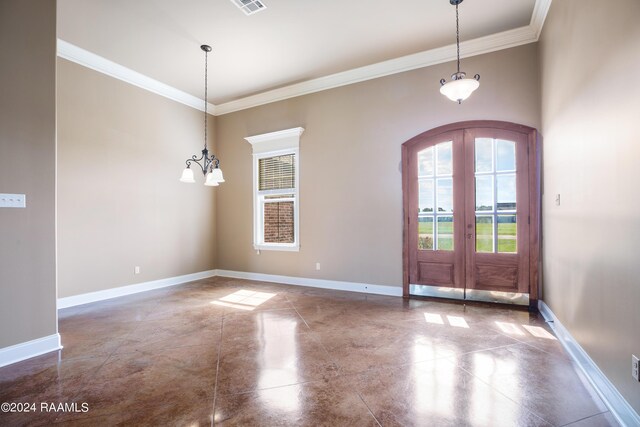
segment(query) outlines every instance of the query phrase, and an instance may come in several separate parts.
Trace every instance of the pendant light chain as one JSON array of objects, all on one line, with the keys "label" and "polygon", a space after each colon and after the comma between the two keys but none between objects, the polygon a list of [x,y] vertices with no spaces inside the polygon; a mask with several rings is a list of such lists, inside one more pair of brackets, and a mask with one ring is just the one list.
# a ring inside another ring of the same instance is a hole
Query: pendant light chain
[{"label": "pendant light chain", "polygon": [[205,150],[207,147],[207,110],[208,100],[207,96],[208,78],[208,51],[205,50],[205,94],[204,99],[205,103],[204,116],[204,136]]},{"label": "pendant light chain", "polygon": [[456,4],[456,34],[457,54],[457,72],[460,73],[460,44],[459,25],[459,13],[458,9],[460,5]]}]

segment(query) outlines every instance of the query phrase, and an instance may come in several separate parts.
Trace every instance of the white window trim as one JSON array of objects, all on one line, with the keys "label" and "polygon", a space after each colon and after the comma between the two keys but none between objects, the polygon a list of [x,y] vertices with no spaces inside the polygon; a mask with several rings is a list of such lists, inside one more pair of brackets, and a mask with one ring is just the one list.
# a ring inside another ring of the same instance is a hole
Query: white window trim
[{"label": "white window trim", "polygon": [[[300,247],[299,220],[299,139],[304,129],[300,127],[244,138],[252,145],[253,153],[253,245],[255,250],[298,251]],[[294,243],[263,243],[263,229],[262,206],[265,202],[263,197],[269,193],[258,194],[258,165],[260,159],[277,156],[286,154],[294,154],[295,188],[290,190],[277,191],[276,194],[293,194],[294,210]]]}]

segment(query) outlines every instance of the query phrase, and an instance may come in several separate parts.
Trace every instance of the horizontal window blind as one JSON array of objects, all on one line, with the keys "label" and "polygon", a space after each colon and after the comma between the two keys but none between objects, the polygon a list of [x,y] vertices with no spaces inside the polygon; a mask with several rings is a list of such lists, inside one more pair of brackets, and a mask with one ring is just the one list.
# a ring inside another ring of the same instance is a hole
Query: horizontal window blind
[{"label": "horizontal window blind", "polygon": [[293,194],[278,194],[274,195],[267,195],[263,196],[265,201],[274,200],[285,199],[289,198],[293,198],[296,196]]},{"label": "horizontal window blind", "polygon": [[268,190],[288,189],[295,188],[295,154],[288,154],[286,155],[276,156],[267,158],[259,159],[259,191]]}]

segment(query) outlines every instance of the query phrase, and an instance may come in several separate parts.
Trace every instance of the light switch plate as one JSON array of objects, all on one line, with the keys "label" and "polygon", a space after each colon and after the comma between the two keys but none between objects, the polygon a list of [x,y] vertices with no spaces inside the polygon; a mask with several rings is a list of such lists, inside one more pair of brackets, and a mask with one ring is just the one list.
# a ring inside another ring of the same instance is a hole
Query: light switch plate
[{"label": "light switch plate", "polygon": [[22,194],[10,194],[0,193],[0,208],[4,207],[5,208],[26,208],[26,195]]}]

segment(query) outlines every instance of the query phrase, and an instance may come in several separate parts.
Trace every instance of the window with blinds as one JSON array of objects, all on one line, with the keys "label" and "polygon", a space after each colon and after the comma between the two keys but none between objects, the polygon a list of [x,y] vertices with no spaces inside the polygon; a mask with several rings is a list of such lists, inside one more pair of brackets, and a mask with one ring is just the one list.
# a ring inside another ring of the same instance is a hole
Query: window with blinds
[{"label": "window with blinds", "polygon": [[259,159],[258,171],[259,175],[259,191],[270,190],[291,189],[295,188],[295,154],[290,154]]},{"label": "window with blinds", "polygon": [[300,137],[305,129],[301,127],[296,127],[263,134],[250,136],[245,138],[251,145],[253,154],[252,170],[253,204],[253,246],[256,251],[266,250],[273,251],[299,251],[300,245],[300,201],[299,197],[300,177]]},{"label": "window with blinds", "polygon": [[258,221],[259,230],[258,242],[263,248],[268,247],[274,248],[293,247],[297,245],[296,233],[297,211],[296,164],[296,152],[280,153],[273,155],[266,154],[257,158],[256,172],[257,176],[257,199],[259,216]]}]

